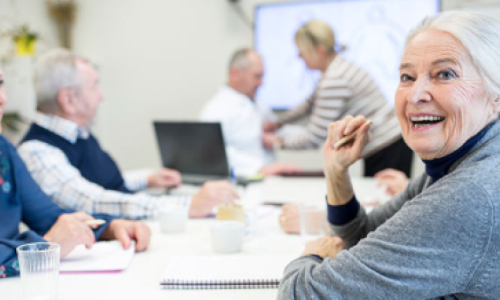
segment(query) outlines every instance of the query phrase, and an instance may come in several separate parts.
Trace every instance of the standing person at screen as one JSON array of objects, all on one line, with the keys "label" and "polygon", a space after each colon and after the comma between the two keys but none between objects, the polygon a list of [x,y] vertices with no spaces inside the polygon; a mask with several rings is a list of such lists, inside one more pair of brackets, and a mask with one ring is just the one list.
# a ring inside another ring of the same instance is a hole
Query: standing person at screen
[{"label": "standing person at screen", "polygon": [[262,78],[264,74],[264,67],[260,55],[250,48],[243,48],[236,51],[232,56],[229,63],[228,82],[220,88],[218,92],[205,106],[200,116],[201,121],[220,122],[222,127],[226,149],[230,165],[233,167],[237,176],[249,176],[259,173],[266,175],[274,175],[300,172],[300,168],[291,163],[277,162],[272,149],[265,149],[262,144],[262,128],[264,121],[277,118],[270,110],[255,101],[256,92],[262,83]]},{"label": "standing person at screen", "polygon": [[[286,113],[275,122],[266,122],[263,127],[265,134],[263,138],[264,147],[271,149],[277,144],[284,149],[306,149],[317,148],[324,143],[327,136],[328,124],[349,115],[362,115],[373,122],[370,130],[371,138],[363,153],[364,161],[364,176],[374,176],[377,172],[387,168],[392,168],[403,171],[409,178],[413,153],[407,146],[402,139],[397,119],[393,110],[384,97],[379,88],[370,76],[358,67],[345,59],[335,50],[336,46],[333,31],[327,23],[319,20],[313,20],[302,26],[296,33],[295,40],[300,52],[299,56],[304,60],[308,68],[321,71],[323,74],[313,93],[305,102],[293,110]],[[310,121],[306,132],[300,135],[287,137],[283,139],[276,136],[273,132],[285,124],[293,121],[310,114]]]}]

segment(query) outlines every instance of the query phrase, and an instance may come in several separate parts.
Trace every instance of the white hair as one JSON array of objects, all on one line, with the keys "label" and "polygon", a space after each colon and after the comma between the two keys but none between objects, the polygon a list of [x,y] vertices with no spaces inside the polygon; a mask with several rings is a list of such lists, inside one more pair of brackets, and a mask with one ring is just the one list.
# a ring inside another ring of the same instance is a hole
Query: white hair
[{"label": "white hair", "polygon": [[82,81],[77,70],[76,63],[78,57],[73,54],[69,51],[64,49],[55,49],[46,53],[39,58],[36,64],[34,74],[34,82],[37,100],[37,109],[44,112],[53,112],[58,109],[57,98],[58,94],[61,89],[78,89],[82,86]]},{"label": "white hair", "polygon": [[406,46],[410,43],[412,39],[422,32],[429,29],[434,29],[446,32],[454,36],[464,47],[468,51],[479,74],[483,79],[485,83],[487,91],[491,94],[500,96],[500,56],[498,52],[500,48],[500,22],[489,16],[478,13],[458,11],[441,12],[435,16],[426,18],[415,28],[409,34],[406,41]]},{"label": "white hair", "polygon": [[254,50],[250,48],[242,48],[236,51],[235,51],[230,60],[229,65],[229,69],[233,68],[231,67],[236,67],[240,69],[245,69],[249,67],[250,63],[250,61],[248,55],[253,52],[254,52]]}]

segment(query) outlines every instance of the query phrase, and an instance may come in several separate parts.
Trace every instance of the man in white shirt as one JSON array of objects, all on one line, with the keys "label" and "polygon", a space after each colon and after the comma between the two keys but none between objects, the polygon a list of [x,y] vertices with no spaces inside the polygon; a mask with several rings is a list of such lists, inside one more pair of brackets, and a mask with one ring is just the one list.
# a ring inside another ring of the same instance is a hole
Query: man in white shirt
[{"label": "man in white shirt", "polygon": [[274,175],[300,172],[299,168],[292,164],[275,162],[275,157],[273,151],[265,149],[262,145],[262,125],[265,121],[274,119],[275,117],[270,110],[255,101],[256,91],[262,83],[264,70],[261,58],[253,49],[244,48],[237,51],[233,54],[229,66],[228,83],[220,88],[219,92],[207,103],[200,116],[201,121],[220,122],[222,127],[229,163],[237,176],[248,176],[260,173],[267,175]]},{"label": "man in white shirt", "polygon": [[165,196],[155,197],[142,193],[134,193],[147,187],[171,187],[179,185],[181,181],[179,173],[173,170],[163,169],[151,175],[133,178],[122,175],[112,158],[103,150],[89,129],[91,122],[94,118],[103,96],[98,86],[98,76],[93,66],[87,61],[65,50],[59,49],[50,52],[40,58],[35,70],[35,84],[39,113],[19,148],[19,153],[36,182],[59,206],[89,213],[105,213],[131,219],[153,218],[160,208],[170,205],[189,206],[190,217],[202,217],[208,215],[216,205],[233,202],[238,196],[233,186],[228,181],[207,182],[193,197],[181,196]]}]

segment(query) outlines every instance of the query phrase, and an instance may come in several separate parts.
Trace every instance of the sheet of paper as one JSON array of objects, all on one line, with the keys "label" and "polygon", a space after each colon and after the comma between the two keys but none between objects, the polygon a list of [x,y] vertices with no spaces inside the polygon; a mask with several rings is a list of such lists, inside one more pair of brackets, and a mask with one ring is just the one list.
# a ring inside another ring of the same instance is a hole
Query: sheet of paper
[{"label": "sheet of paper", "polygon": [[87,249],[82,245],[78,246],[67,256],[61,260],[60,267],[60,273],[94,273],[107,272],[111,273],[120,272],[126,269],[130,263],[134,254],[135,242],[132,242],[128,249],[123,249],[121,242],[117,240],[113,241],[96,242],[91,249]]}]

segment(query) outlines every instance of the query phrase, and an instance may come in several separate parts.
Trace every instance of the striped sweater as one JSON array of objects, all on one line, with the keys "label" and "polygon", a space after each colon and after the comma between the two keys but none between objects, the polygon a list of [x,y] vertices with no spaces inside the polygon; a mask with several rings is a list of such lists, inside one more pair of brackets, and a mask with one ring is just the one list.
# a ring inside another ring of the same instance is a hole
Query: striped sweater
[{"label": "striped sweater", "polygon": [[399,124],[393,109],[385,99],[379,88],[370,76],[358,67],[337,54],[323,75],[311,96],[303,103],[296,108],[284,114],[277,122],[282,125],[298,119],[306,115],[311,114],[307,130],[304,134],[285,138],[284,143],[284,149],[305,149],[318,148],[326,139],[329,124],[348,115],[356,116],[361,115],[372,120],[370,141],[364,151],[364,156],[367,157],[396,141],[401,136]]}]

